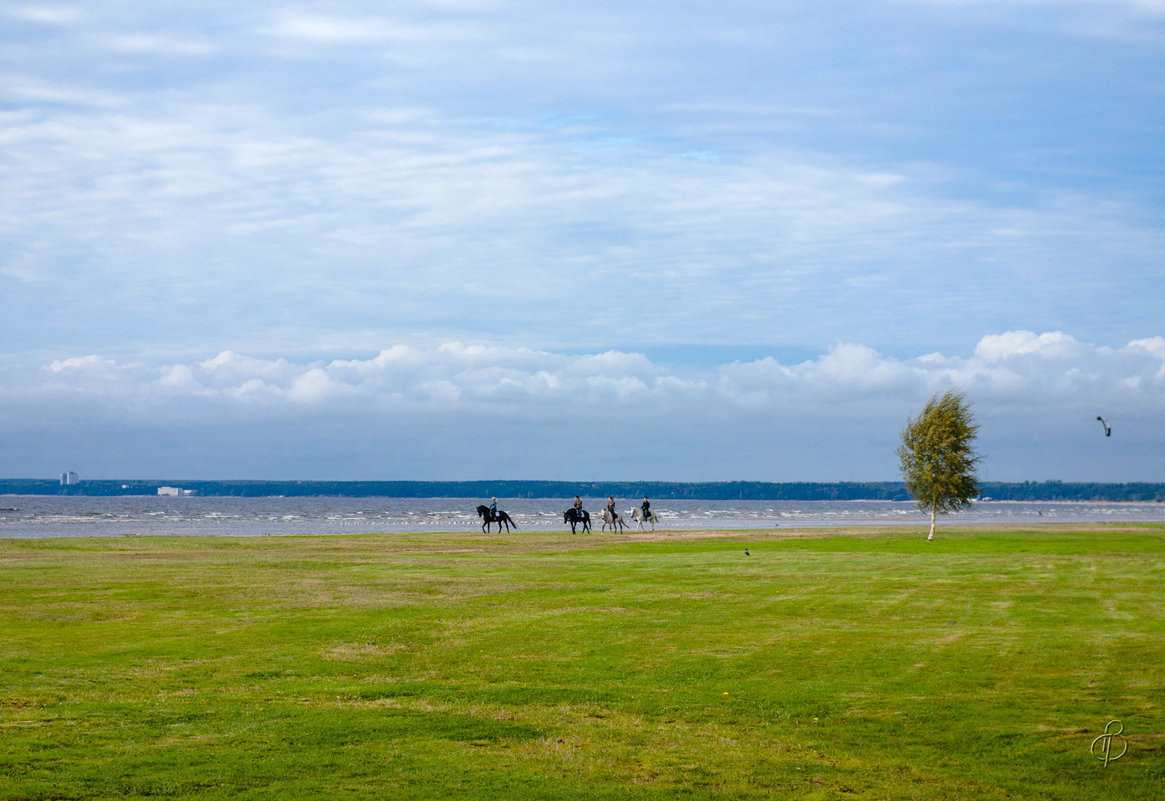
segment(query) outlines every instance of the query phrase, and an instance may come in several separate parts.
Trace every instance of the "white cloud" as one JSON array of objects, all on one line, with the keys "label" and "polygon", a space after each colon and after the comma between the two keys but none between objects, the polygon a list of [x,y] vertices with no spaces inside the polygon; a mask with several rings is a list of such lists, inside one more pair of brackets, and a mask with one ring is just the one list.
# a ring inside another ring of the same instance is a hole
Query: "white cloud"
[{"label": "white cloud", "polygon": [[1129,349],[1141,349],[1154,356],[1165,361],[1165,338],[1159,336],[1150,338],[1135,340],[1129,343]]},{"label": "white cloud", "polygon": [[1079,353],[1084,349],[1074,338],[1062,332],[1054,332],[1038,334],[1028,331],[1013,331],[998,335],[990,335],[983,338],[975,349],[975,355],[987,362],[1001,361],[1010,357],[1033,354],[1039,354],[1045,357],[1067,358]]},{"label": "white cloud", "polygon": [[[0,96],[19,106],[30,104],[52,104],[109,110],[120,110],[130,106],[130,99],[123,95],[92,86],[57,83],[18,73],[0,74]],[[62,131],[59,127],[38,125],[39,129],[53,137]]]},{"label": "white cloud", "polygon": [[464,41],[476,38],[473,27],[446,20],[444,24],[421,23],[404,16],[396,17],[380,14],[372,16],[351,15],[345,16],[316,14],[284,13],[262,31],[266,35],[295,42],[326,46],[345,47],[368,45],[431,47],[440,42]]},{"label": "white cloud", "polygon": [[334,380],[322,368],[311,368],[294,379],[287,393],[289,398],[297,403],[310,404],[321,404],[343,393],[351,388]]},{"label": "white cloud", "polygon": [[221,352],[213,358],[196,364],[198,373],[211,385],[217,387],[233,387],[252,378],[275,384],[285,384],[294,380],[302,375],[302,368],[284,359],[268,360],[249,357],[228,350]]},{"label": "white cloud", "polygon": [[29,5],[11,8],[8,12],[14,17],[32,22],[50,25],[73,25],[85,19],[86,14],[77,7],[50,5]]},{"label": "white cloud", "polygon": [[272,36],[338,45],[385,42],[404,37],[403,33],[388,23],[378,20],[289,14],[280,19],[267,30]]},{"label": "white cloud", "polygon": [[814,365],[805,370],[807,380],[819,380],[823,378],[835,386],[866,393],[903,392],[914,388],[916,376],[915,371],[896,361],[887,359],[873,349],[865,346],[852,344],[838,344]]},{"label": "white cloud", "polygon": [[161,375],[157,381],[159,386],[170,389],[177,393],[197,393],[206,389],[198,380],[194,369],[187,365],[172,365],[161,370]]},{"label": "white cloud", "polygon": [[77,371],[91,374],[102,373],[114,368],[115,364],[112,360],[96,355],[92,355],[55,360],[46,366],[46,369],[54,373],[60,373],[68,371]]},{"label": "white cloud", "polygon": [[[773,478],[764,468],[778,454],[782,481],[894,477],[893,450],[899,428],[934,393],[960,388],[974,405],[994,471],[987,479],[1064,478],[1160,480],[1159,448],[1165,448],[1165,340],[1152,336],[1115,349],[1082,342],[1062,332],[1013,332],[984,336],[970,355],[930,353],[899,359],[855,343],[840,343],[818,357],[788,364],[771,357],[704,368],[664,366],[638,353],[611,351],[576,354],[455,341],[437,346],[397,345],[365,358],[303,362],[282,358],[256,358],[226,350],[207,360],[151,365],[92,354],[49,361],[39,368],[6,362],[0,368],[0,413],[51,437],[58,419],[87,430],[72,448],[105,430],[136,431],[135,441],[148,443],[150,430],[191,431],[192,438],[246,442],[259,452],[306,448],[300,468],[310,474],[317,432],[329,431],[354,477],[367,477],[378,461],[366,449],[392,449],[407,479],[409,464],[439,478],[460,475],[468,468],[490,472],[489,448],[505,450],[506,474],[543,478],[558,453],[574,454],[567,463],[591,471],[636,469],[642,475],[696,478]],[[1091,422],[1101,412],[1114,427],[1120,449],[1096,452]],[[607,444],[643,443],[612,462]],[[7,446],[0,467],[20,463],[21,448]],[[217,475],[213,453],[201,473]]]},{"label": "white cloud", "polygon": [[933,393],[953,386],[963,388],[986,404],[1024,400],[1035,406],[1088,402],[1125,403],[1153,408],[1165,403],[1165,339],[1138,340],[1116,349],[1082,343],[1062,332],[1040,333],[1019,331],[983,337],[970,358],[931,353],[904,360],[886,356],[867,346],[841,342],[817,358],[785,365],[770,357],[706,370],[674,370],[652,362],[642,354],[612,351],[577,355],[453,342],[430,348],[397,345],[370,358],[299,364],[287,359],[261,359],[225,351],[206,361],[150,367],[93,355],[54,360],[45,366],[45,373],[75,377],[68,391],[84,394],[87,381],[116,382],[121,396],[150,396],[152,386],[166,390],[154,399],[160,416],[176,393],[242,403],[258,395],[282,398],[298,407],[313,407],[325,414],[333,402],[359,398],[372,409],[388,410],[408,397],[420,398],[458,413],[481,414],[497,401],[538,404],[549,399],[560,405],[563,415],[588,406],[617,403],[660,412],[697,411],[704,405],[792,408],[824,415],[831,404],[887,404],[908,408]]},{"label": "white cloud", "polygon": [[171,56],[207,57],[217,53],[217,47],[209,41],[156,33],[140,33],[135,33],[111,36],[102,43],[111,50],[126,53]]},{"label": "white cloud", "polygon": [[927,5],[955,7],[983,7],[999,9],[1032,7],[1053,8],[1058,7],[1070,9],[1094,7],[1111,13],[1115,9],[1129,9],[1146,13],[1152,15],[1165,13],[1165,0],[905,0],[911,2]]}]

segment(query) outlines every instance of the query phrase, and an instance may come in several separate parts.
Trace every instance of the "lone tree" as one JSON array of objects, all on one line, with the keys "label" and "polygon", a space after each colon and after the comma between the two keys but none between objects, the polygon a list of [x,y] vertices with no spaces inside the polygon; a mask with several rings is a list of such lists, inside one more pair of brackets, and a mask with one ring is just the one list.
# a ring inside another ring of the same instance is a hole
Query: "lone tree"
[{"label": "lone tree", "polygon": [[927,541],[933,541],[937,515],[970,507],[979,490],[975,469],[981,458],[974,450],[973,445],[979,426],[974,422],[972,413],[963,393],[951,390],[939,397],[936,393],[926,405],[918,418],[909,420],[901,435],[902,444],[897,450],[906,486],[921,510],[930,512],[931,523]]}]

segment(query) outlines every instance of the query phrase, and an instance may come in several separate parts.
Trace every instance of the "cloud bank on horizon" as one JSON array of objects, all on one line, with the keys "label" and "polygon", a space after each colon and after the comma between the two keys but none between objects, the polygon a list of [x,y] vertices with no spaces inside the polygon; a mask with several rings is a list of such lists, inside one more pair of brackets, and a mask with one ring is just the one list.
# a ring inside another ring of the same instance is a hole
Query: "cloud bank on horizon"
[{"label": "cloud bank on horizon", "polygon": [[[13,4],[0,12],[0,474],[22,477],[74,469],[94,477],[723,479],[824,480],[896,478],[896,433],[931,393],[957,385],[979,409],[988,480],[1165,480],[1165,387],[1160,306],[1165,298],[1165,4],[1156,0],[858,0],[845,4],[728,1],[707,7],[641,0],[614,8],[504,0],[429,0],[397,4],[201,3],[189,9],[101,1]],[[1113,438],[1099,442],[1097,413],[1114,423]]]},{"label": "cloud bank on horizon", "polygon": [[[615,351],[580,354],[450,343],[427,349],[400,344],[369,358],[306,363],[252,357],[228,351],[196,363],[145,364],[92,355],[55,360],[35,370],[1,370],[0,412],[14,416],[23,408],[40,408],[39,422],[12,438],[29,440],[16,453],[40,453],[42,474],[64,459],[83,459],[101,475],[120,476],[311,478],[314,469],[327,478],[510,478],[710,480],[875,480],[895,477],[897,436],[908,418],[933,394],[955,386],[968,393],[980,422],[986,480],[1068,479],[1161,480],[1135,473],[1165,448],[1159,421],[1165,380],[1165,337],[1135,341],[1117,349],[1084,344],[1065,334],[1016,331],[984,337],[969,357],[925,354],[898,360],[861,345],[839,344],[817,358],[788,365],[770,357],[707,368],[669,367],[638,353]],[[1113,427],[1115,439],[1106,438],[1094,419],[1102,411]],[[5,453],[0,469],[15,470],[13,456]],[[123,446],[152,440],[154,449]]]}]

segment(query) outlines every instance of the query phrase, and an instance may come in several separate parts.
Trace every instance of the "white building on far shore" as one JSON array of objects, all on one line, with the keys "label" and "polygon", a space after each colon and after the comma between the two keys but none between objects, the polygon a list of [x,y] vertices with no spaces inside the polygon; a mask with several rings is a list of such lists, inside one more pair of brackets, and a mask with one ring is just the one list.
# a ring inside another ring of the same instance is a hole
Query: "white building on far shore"
[{"label": "white building on far shore", "polygon": [[64,486],[81,484],[80,476],[76,472],[68,471],[61,474],[60,480],[60,484]]},{"label": "white building on far shore", "polygon": [[176,487],[163,486],[157,488],[157,494],[160,496],[191,496],[196,494],[195,490]]}]

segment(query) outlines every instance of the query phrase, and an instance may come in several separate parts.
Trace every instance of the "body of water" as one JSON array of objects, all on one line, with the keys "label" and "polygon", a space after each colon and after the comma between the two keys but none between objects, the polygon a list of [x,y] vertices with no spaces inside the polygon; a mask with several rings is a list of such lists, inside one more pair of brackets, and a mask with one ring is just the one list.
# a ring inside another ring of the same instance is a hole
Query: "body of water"
[{"label": "body of water", "polygon": [[[480,530],[481,524],[475,510],[477,503],[488,504],[488,499],[339,498],[331,497],[262,498],[130,496],[104,497],[54,496],[0,496],[0,538],[119,536],[266,536],[362,533],[409,533]],[[912,503],[880,501],[743,501],[655,500],[651,508],[661,517],[658,530],[743,529],[901,524],[928,525],[928,520]],[[977,502],[970,511],[945,516],[941,524],[1068,522],[1110,522],[1165,521],[1165,503],[989,502]],[[567,499],[504,499],[498,506],[509,513],[520,530],[567,529],[561,516],[572,501]],[[601,529],[601,512],[606,500],[586,500],[596,532]],[[618,503],[619,512],[632,524],[630,510],[637,503],[627,500]]]}]

